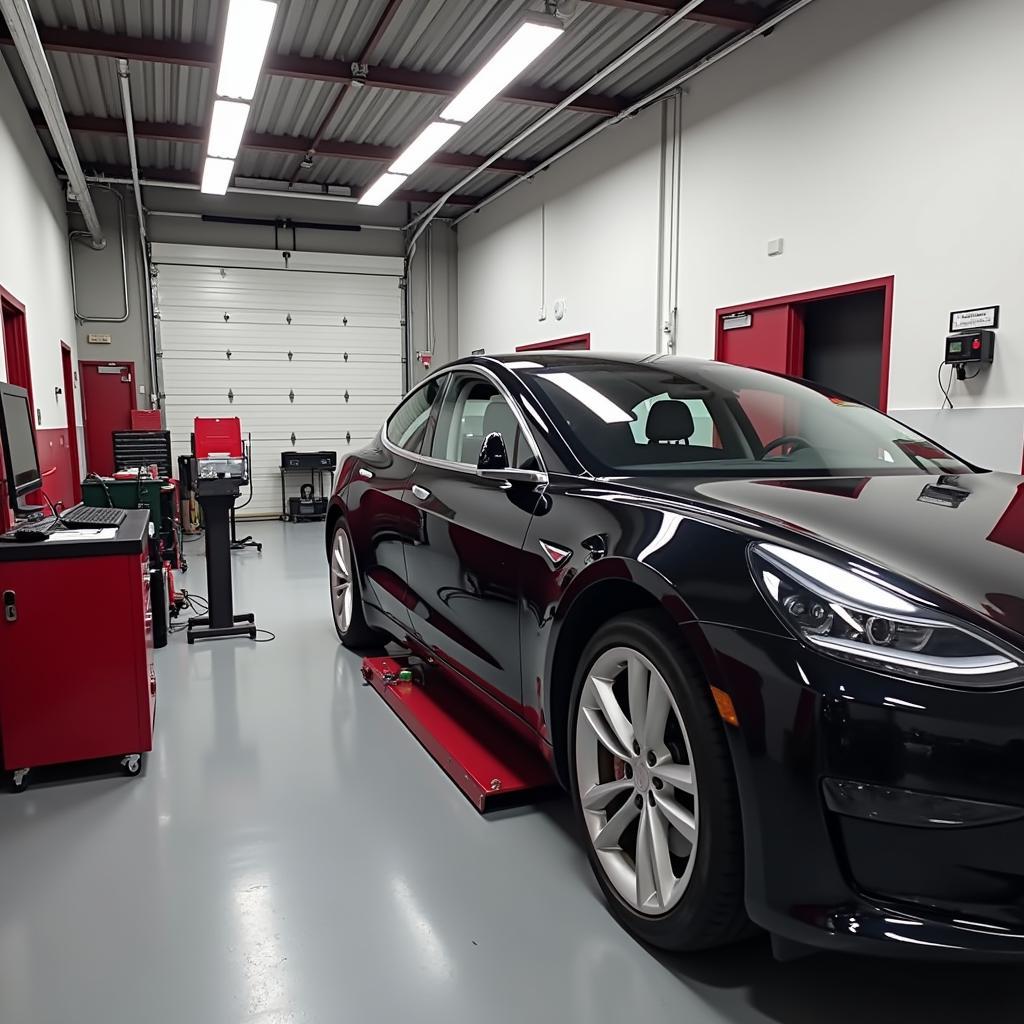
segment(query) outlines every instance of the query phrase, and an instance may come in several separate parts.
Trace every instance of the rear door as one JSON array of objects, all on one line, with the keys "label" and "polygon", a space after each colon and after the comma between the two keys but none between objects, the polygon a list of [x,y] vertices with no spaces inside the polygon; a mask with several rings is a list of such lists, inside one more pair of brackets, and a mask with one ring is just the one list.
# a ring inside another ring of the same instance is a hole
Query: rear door
[{"label": "rear door", "polygon": [[408,500],[419,516],[417,541],[406,548],[409,585],[413,589],[412,624],[414,632],[438,657],[505,705],[519,711],[522,701],[519,625],[523,547],[532,516],[541,496],[541,485],[484,479],[475,474],[482,439],[494,430],[503,434],[512,467],[541,469],[539,457],[509,398],[493,378],[477,370],[453,371],[438,410],[429,456],[417,462]]}]

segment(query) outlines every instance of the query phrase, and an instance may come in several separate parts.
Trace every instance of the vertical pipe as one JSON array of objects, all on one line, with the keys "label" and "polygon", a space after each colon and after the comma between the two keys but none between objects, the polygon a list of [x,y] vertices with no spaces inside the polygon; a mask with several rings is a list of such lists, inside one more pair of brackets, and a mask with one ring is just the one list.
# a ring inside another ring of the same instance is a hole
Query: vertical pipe
[{"label": "vertical pipe", "polygon": [[142,275],[141,285],[145,315],[143,328],[146,336],[150,368],[150,394],[158,409],[162,406],[159,366],[154,325],[152,290],[153,285],[150,262],[145,212],[142,200],[131,94],[129,63],[126,59],[118,59],[118,73],[131,167],[132,184],[136,205]]}]

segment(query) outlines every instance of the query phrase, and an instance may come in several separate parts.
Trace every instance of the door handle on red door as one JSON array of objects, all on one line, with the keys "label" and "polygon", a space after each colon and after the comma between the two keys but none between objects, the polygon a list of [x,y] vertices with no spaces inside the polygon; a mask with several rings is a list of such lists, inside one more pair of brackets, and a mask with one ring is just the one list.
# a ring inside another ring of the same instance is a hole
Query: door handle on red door
[{"label": "door handle on red door", "polygon": [[431,496],[431,492],[427,489],[417,484],[413,484],[411,490],[414,496],[421,501],[425,501]]}]

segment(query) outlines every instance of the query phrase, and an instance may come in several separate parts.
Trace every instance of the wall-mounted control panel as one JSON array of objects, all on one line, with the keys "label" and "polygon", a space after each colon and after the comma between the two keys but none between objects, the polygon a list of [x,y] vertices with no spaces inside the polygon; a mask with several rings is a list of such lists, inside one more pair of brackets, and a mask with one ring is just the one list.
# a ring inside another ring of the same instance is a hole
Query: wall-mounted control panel
[{"label": "wall-mounted control panel", "polygon": [[994,331],[988,330],[980,330],[972,332],[963,332],[947,336],[945,344],[945,354],[944,363],[948,364],[975,363],[989,363],[993,362],[995,335]]}]

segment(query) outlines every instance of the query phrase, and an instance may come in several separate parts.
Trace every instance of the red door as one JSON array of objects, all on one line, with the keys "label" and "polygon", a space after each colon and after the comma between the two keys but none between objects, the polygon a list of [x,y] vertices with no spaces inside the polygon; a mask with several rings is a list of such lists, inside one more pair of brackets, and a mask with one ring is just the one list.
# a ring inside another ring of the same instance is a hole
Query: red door
[{"label": "red door", "polygon": [[716,357],[719,361],[752,368],[787,374],[798,373],[802,362],[799,346],[799,321],[796,309],[788,303],[737,313],[718,313]]},{"label": "red door", "polygon": [[[716,345],[716,358],[720,361],[756,369],[786,374],[798,374],[802,366],[802,326],[798,309],[787,303],[734,314],[719,312]],[[766,392],[742,391],[737,396],[763,444],[789,433],[785,403],[779,395]]]},{"label": "red door", "polygon": [[131,412],[135,407],[135,381],[134,364],[130,362],[80,362],[80,373],[82,392],[87,471],[101,475],[111,475],[114,470],[112,433],[116,431],[131,430]]}]

